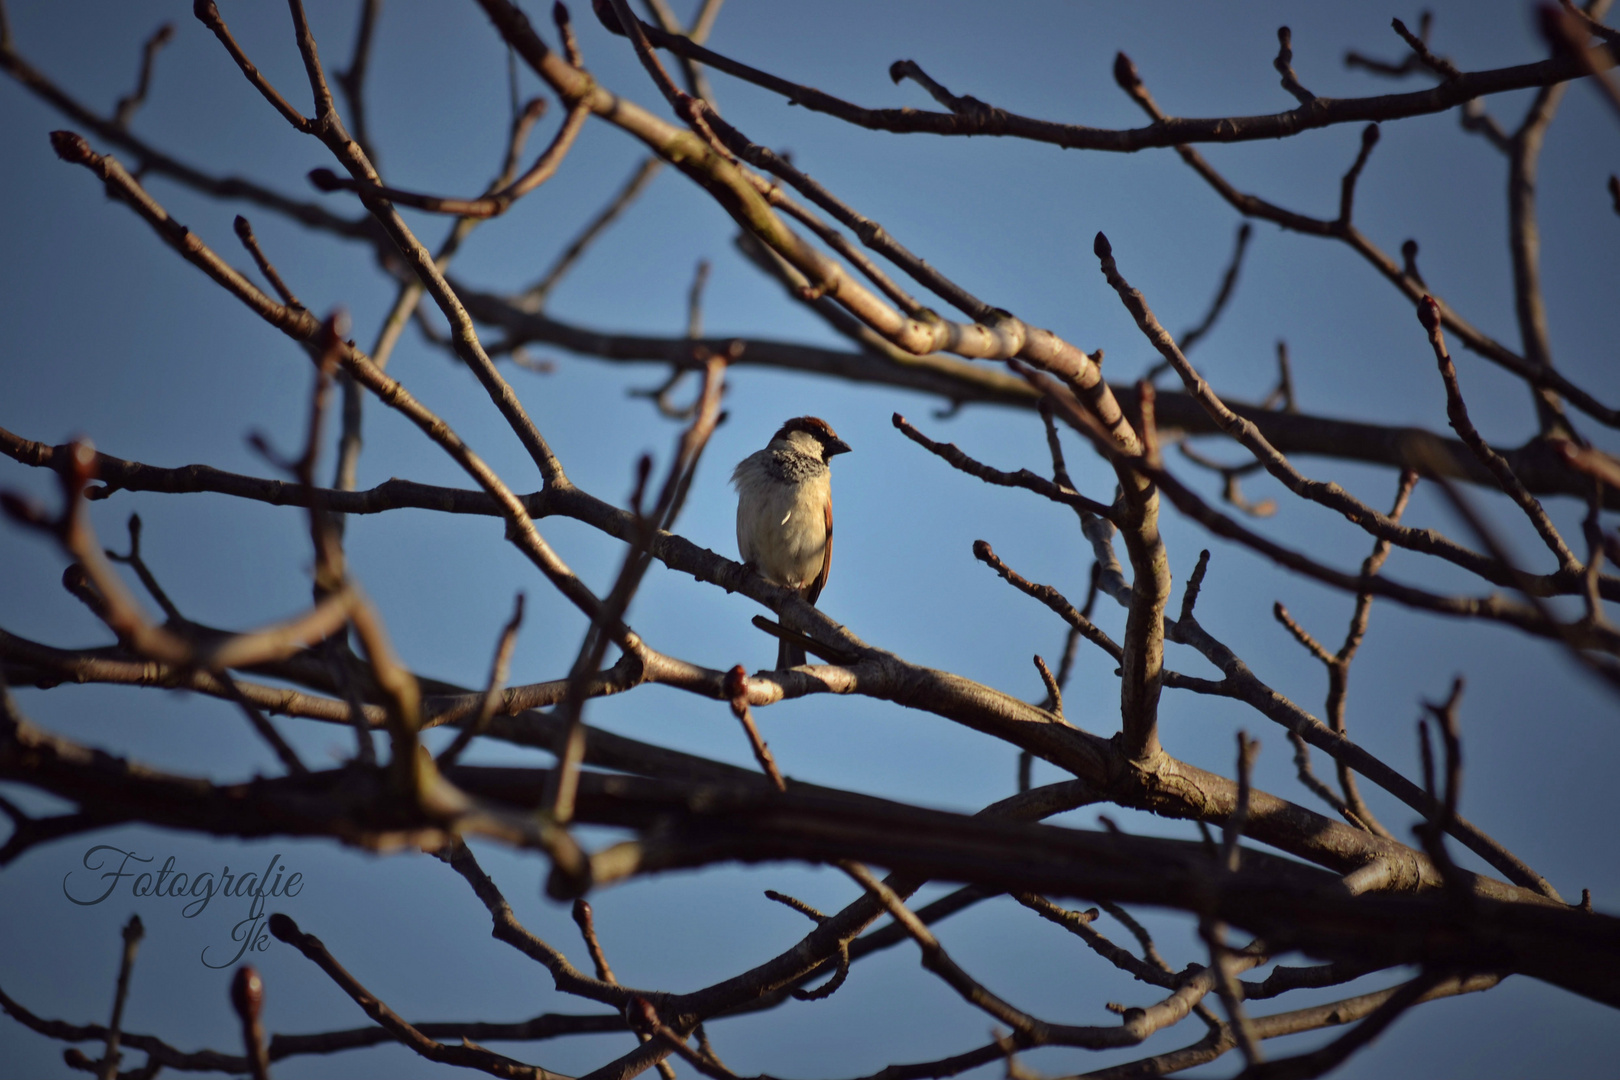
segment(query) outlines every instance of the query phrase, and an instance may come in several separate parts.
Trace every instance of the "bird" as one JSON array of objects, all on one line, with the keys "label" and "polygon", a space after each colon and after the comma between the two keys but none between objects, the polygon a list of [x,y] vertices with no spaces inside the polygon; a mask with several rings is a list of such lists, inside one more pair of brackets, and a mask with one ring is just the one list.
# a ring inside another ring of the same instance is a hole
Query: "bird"
[{"label": "bird", "polygon": [[[832,457],[852,450],[824,420],[816,417],[804,416],[787,420],[773,436],[765,448],[746,457],[735,468],[731,481],[738,493],[737,529],[738,547],[743,561],[772,583],[796,590],[813,605],[828,581],[833,539],[833,522],[829,464]],[[804,648],[784,640],[779,642],[777,669],[785,669],[806,663]]]}]

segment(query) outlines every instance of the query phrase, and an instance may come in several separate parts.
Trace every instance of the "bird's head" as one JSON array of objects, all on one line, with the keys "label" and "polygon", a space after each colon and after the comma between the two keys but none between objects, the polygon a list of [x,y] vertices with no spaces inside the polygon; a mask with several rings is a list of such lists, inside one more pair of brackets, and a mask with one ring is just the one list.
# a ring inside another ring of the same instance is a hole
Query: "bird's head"
[{"label": "bird's head", "polygon": [[841,439],[825,421],[817,417],[805,416],[791,419],[785,422],[772,438],[772,444],[795,445],[819,454],[824,463],[837,454],[850,452],[851,447]]}]

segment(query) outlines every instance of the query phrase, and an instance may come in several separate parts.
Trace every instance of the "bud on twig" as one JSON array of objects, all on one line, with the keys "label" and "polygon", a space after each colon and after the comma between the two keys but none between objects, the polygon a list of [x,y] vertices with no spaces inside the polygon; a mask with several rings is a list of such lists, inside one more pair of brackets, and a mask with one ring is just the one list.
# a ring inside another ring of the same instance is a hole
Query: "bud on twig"
[{"label": "bud on twig", "polygon": [[1116,54],[1113,66],[1113,75],[1117,84],[1128,93],[1132,93],[1141,87],[1142,82],[1134,62],[1122,51]]},{"label": "bud on twig", "polygon": [[1426,295],[1418,302],[1417,311],[1419,320],[1426,330],[1432,333],[1436,332],[1441,324],[1441,317],[1438,304],[1432,296]]},{"label": "bud on twig", "polygon": [[725,673],[723,685],[723,691],[728,699],[735,702],[738,698],[745,698],[747,693],[746,679],[748,674],[742,664],[738,664]]},{"label": "bud on twig", "polygon": [[592,0],[592,9],[603,27],[613,34],[620,36],[627,36],[627,32],[620,22],[617,14],[610,0]]},{"label": "bud on twig", "polygon": [[263,981],[253,966],[244,965],[236,971],[230,990],[232,1005],[244,1022],[258,1019],[261,1011],[263,1000]]},{"label": "bud on twig", "polygon": [[50,133],[49,137],[54,151],[60,159],[70,163],[84,165],[88,164],[94,159],[95,155],[87,141],[77,133],[65,130],[58,130]]},{"label": "bud on twig", "polygon": [[211,30],[215,30],[223,24],[216,3],[212,0],[194,0],[193,13],[196,18]]}]

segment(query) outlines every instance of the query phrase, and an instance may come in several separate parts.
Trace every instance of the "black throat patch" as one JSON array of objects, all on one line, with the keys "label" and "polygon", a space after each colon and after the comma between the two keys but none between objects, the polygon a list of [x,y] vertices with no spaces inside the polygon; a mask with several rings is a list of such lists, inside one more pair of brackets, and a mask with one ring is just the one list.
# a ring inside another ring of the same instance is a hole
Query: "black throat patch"
[{"label": "black throat patch", "polygon": [[817,457],[791,449],[772,450],[769,459],[768,470],[772,478],[790,483],[800,483],[814,478],[827,472],[827,465]]}]

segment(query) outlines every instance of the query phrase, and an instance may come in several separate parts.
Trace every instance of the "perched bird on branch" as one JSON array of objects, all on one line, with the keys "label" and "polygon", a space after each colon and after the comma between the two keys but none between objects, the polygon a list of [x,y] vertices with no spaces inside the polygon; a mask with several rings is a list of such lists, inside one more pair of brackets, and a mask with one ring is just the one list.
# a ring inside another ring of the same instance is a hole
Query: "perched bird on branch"
[{"label": "perched bird on branch", "polygon": [[[739,495],[737,522],[738,548],[743,561],[771,582],[797,590],[814,605],[828,580],[832,550],[833,522],[829,464],[832,457],[851,450],[822,419],[805,416],[787,420],[764,448],[744,459],[736,466],[731,480]],[[785,640],[779,643],[778,670],[805,664],[805,651],[798,645]]]}]

